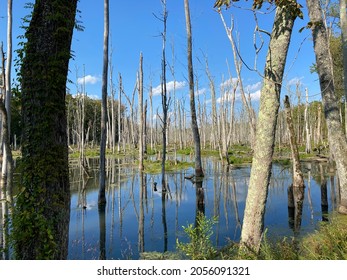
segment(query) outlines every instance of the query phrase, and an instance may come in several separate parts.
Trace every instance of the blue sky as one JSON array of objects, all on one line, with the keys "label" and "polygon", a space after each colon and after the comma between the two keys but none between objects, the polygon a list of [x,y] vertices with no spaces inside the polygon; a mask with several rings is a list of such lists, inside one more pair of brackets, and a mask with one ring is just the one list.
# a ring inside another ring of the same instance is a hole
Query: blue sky
[{"label": "blue sky", "polygon": [[[162,39],[161,41],[162,23],[154,15],[160,16],[162,12],[161,0],[133,1],[120,1],[110,0],[110,22],[113,74],[113,81],[118,89],[118,73],[122,74],[125,92],[130,95],[135,85],[140,53],[143,52],[144,71],[145,98],[148,98],[148,90],[151,83],[154,89],[160,84]],[[231,46],[218,13],[213,8],[214,0],[191,0],[190,3],[193,32],[193,44],[194,68],[198,83],[200,98],[208,102],[210,98],[209,86],[205,71],[205,55],[208,59],[210,71],[215,81],[218,97],[222,96],[219,86],[229,78],[227,60],[233,77],[236,78]],[[72,48],[74,55],[74,59],[70,61],[70,79],[77,84],[85,79],[87,94],[92,97],[100,97],[101,89],[103,30],[103,1],[87,0],[81,0],[78,7],[80,11],[78,18],[84,27],[84,31],[74,31]],[[299,34],[298,30],[307,24],[308,20],[307,12],[304,7],[304,19],[296,21],[286,67],[284,85],[290,87],[295,97],[295,84],[297,80],[301,81],[303,91],[307,87],[309,91],[310,101],[320,99],[320,91],[316,74],[310,74],[310,66],[314,61],[314,56],[310,30],[305,30]],[[168,65],[174,65],[177,91],[176,97],[188,99],[185,18],[183,0],[167,0],[168,19],[167,24],[167,55]],[[234,36],[239,38],[240,53],[243,59],[250,68],[254,68],[255,52],[253,41],[255,23],[252,11],[232,7],[222,12],[228,25],[234,17]],[[249,70],[243,65],[242,76],[244,86],[250,90],[254,103],[257,104],[262,79],[259,73]],[[14,20],[13,24],[14,32],[14,49],[18,49],[16,37],[24,31],[19,28],[23,16],[30,12],[22,7],[27,0],[13,2]],[[261,29],[271,32],[274,13],[273,9],[269,9],[265,6],[258,15],[258,22]],[[0,0],[0,38],[6,48],[6,0]],[[266,43],[258,56],[257,65],[258,70],[262,75],[267,51],[268,35],[261,33]],[[168,67],[167,80],[169,84],[168,88],[173,85],[173,78]],[[76,94],[76,85],[68,84],[71,93]],[[241,1],[236,4],[245,7],[251,3]],[[160,95],[156,95],[153,100],[160,105]],[[173,59],[172,46],[174,46],[175,59]],[[304,1],[298,1],[304,6]],[[284,89],[283,94],[288,92]]]}]

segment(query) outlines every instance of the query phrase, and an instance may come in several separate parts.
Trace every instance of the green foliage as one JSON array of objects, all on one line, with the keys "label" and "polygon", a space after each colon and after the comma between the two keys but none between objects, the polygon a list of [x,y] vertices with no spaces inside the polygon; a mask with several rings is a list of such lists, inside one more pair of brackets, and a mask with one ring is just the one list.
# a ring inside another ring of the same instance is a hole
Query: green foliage
[{"label": "green foliage", "polygon": [[13,229],[10,236],[10,244],[14,249],[15,258],[20,259],[26,259],[31,258],[24,253],[22,249],[25,245],[25,247],[33,248],[34,252],[30,252],[38,259],[44,260],[45,259],[51,259],[60,249],[54,240],[53,233],[53,220],[48,220],[44,214],[47,210],[44,210],[47,206],[42,196],[46,189],[41,188],[34,188],[31,190],[23,188],[21,192],[17,195],[16,206],[13,210],[11,222],[11,226]]},{"label": "green foliage", "polygon": [[21,87],[19,93],[22,111],[21,121],[22,135],[22,156],[20,166],[21,179],[18,185],[20,190],[15,201],[15,206],[12,212],[11,235],[11,241],[16,259],[56,259],[65,258],[67,254],[65,231],[68,227],[68,222],[70,198],[69,187],[68,155],[66,137],[66,111],[65,104],[66,84],[71,43],[77,0],[53,0],[35,2],[29,26],[24,27],[26,41],[19,52],[20,81]]},{"label": "green foliage", "polygon": [[[194,163],[190,162],[185,162],[169,160],[166,160],[165,165],[165,170],[169,172],[180,170],[187,169],[191,167],[194,167]],[[162,164],[161,160],[152,161],[150,160],[145,160],[144,163],[144,172],[146,173],[153,174],[157,174],[161,172]]]},{"label": "green foliage", "polygon": [[217,222],[217,218],[208,219],[201,213],[199,213],[196,220],[196,225],[189,224],[187,227],[183,227],[185,232],[189,238],[191,242],[185,244],[177,241],[177,249],[183,253],[189,258],[193,260],[202,260],[215,259],[217,251],[212,244],[210,239],[213,234],[213,227]]},{"label": "green foliage", "polygon": [[[274,4],[279,7],[285,7],[290,15],[294,17],[298,17],[303,18],[302,7],[296,0],[253,0],[253,3],[252,8],[255,9],[261,9],[264,3]],[[224,5],[227,9],[231,6],[231,2],[237,2],[240,0],[216,0],[214,6],[214,8],[220,8]]]}]

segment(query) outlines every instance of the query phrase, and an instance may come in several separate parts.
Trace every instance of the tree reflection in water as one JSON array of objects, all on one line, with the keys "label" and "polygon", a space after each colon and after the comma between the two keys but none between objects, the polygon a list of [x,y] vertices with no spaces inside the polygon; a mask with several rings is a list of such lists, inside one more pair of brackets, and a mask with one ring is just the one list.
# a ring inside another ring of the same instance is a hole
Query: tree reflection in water
[{"label": "tree reflection in water", "polygon": [[[184,170],[166,174],[166,192],[162,192],[161,179],[160,174],[139,174],[138,169],[127,162],[119,159],[109,159],[107,170],[107,204],[104,212],[100,212],[97,207],[98,179],[97,161],[89,159],[89,177],[79,175],[84,171],[75,166],[71,169],[72,187],[69,253],[68,259],[95,259],[104,257],[108,259],[138,259],[141,252],[155,251],[162,252],[176,250],[176,240],[187,241],[182,227],[191,224],[195,224],[198,213],[203,213],[207,218],[218,217],[218,222],[215,226],[212,241],[217,246],[223,246],[230,240],[239,241],[250,172],[250,166],[227,168],[218,161],[211,158],[204,158],[205,177],[201,183],[183,179],[186,175],[193,174],[193,170]],[[322,220],[323,211],[331,211],[337,200],[338,182],[334,174],[328,172],[327,163],[304,163],[305,192],[300,194],[302,202],[295,212],[288,211],[288,203],[287,186],[291,184],[291,168],[274,163],[265,217],[265,226],[272,235],[279,237],[301,235],[314,230],[317,222]],[[322,199],[330,205],[322,210]],[[324,177],[326,187],[321,188]],[[290,220],[290,226],[288,226],[288,215]]]}]

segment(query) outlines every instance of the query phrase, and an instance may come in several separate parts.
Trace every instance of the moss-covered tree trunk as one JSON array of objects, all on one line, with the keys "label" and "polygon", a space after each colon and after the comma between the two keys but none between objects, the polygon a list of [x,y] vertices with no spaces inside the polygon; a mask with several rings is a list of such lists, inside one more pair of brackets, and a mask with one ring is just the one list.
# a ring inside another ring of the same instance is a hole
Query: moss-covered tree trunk
[{"label": "moss-covered tree trunk", "polygon": [[15,254],[16,259],[67,259],[68,236],[70,207],[70,197],[68,163],[67,126],[65,103],[67,77],[71,43],[75,19],[77,0],[37,0],[34,7],[30,24],[26,31],[27,42],[24,49],[24,56],[21,69],[22,87],[22,123],[23,127],[21,171],[22,175],[20,187],[13,215],[13,234]]},{"label": "moss-covered tree trunk", "polygon": [[310,19],[312,26],[312,31],[315,55],[320,84],[324,114],[327,122],[329,146],[335,161],[340,182],[340,193],[341,197],[338,211],[347,215],[347,144],[339,114],[339,101],[335,92],[333,73],[329,48],[329,44],[326,27],[323,22],[320,2],[315,0],[308,0],[306,1]]},{"label": "moss-covered tree trunk", "polygon": [[258,250],[263,232],[263,222],[268,191],[268,187],[271,174],[272,161],[278,112],[280,103],[280,94],[287,53],[289,46],[295,16],[288,12],[285,6],[277,8],[266,62],[263,87],[261,91],[259,115],[257,125],[256,136],[250,181],[248,191],[241,238],[241,243],[254,250]]},{"label": "moss-covered tree trunk", "polygon": [[[345,102],[345,119],[347,119],[347,67],[347,11],[347,7],[346,0],[340,0],[339,2],[340,12],[340,16],[341,36],[342,41],[343,59],[343,73],[344,79],[343,79]],[[345,133],[347,136],[347,123],[345,120]]]}]

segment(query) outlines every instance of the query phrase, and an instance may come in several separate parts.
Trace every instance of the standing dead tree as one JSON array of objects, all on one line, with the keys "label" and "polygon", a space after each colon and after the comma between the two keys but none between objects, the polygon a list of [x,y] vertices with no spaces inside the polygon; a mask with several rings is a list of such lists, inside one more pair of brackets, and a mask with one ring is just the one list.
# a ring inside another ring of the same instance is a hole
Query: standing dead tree
[{"label": "standing dead tree", "polygon": [[230,28],[227,26],[222,13],[219,9],[219,13],[224,27],[232,48],[234,60],[234,63],[237,76],[239,90],[240,90],[241,99],[244,107],[245,107],[249,121],[250,128],[251,134],[251,144],[252,148],[254,145],[256,130],[256,121],[254,112],[252,108],[250,100],[247,100],[245,92],[241,75],[242,63],[241,59],[239,57],[238,53],[236,49],[235,41],[232,34],[233,30],[233,19],[232,21],[232,25]]},{"label": "standing dead tree", "polygon": [[144,170],[144,163],[143,165],[144,157],[144,128],[144,124],[145,120],[143,117],[143,57],[141,52],[140,56],[139,71],[138,92],[138,103],[139,101],[138,108],[139,129],[139,170],[142,171]]},{"label": "standing dead tree", "polygon": [[304,197],[304,181],[303,176],[300,165],[299,153],[294,129],[293,120],[290,107],[289,97],[286,95],[284,100],[286,119],[289,135],[290,144],[292,157],[293,173],[293,180],[292,184],[288,188],[288,207],[294,209],[294,230],[298,231],[301,223],[302,210]]},{"label": "standing dead tree", "polygon": [[200,137],[199,130],[196,113],[195,105],[194,78],[193,63],[192,48],[193,50],[192,43],[192,32],[190,15],[189,0],[184,0],[184,4],[186,21],[187,43],[188,72],[190,98],[191,121],[192,123],[192,131],[194,140],[195,152],[195,173],[196,177],[203,177],[204,175],[201,158],[201,154]]},{"label": "standing dead tree", "polygon": [[106,136],[107,114],[107,92],[108,70],[108,59],[109,55],[108,51],[109,47],[109,0],[104,0],[104,34],[103,57],[103,64],[102,87],[102,97],[101,120],[101,129],[100,152],[100,176],[99,189],[98,202],[99,206],[106,205],[106,197],[105,193],[106,183],[106,168],[105,164],[106,158]]}]

